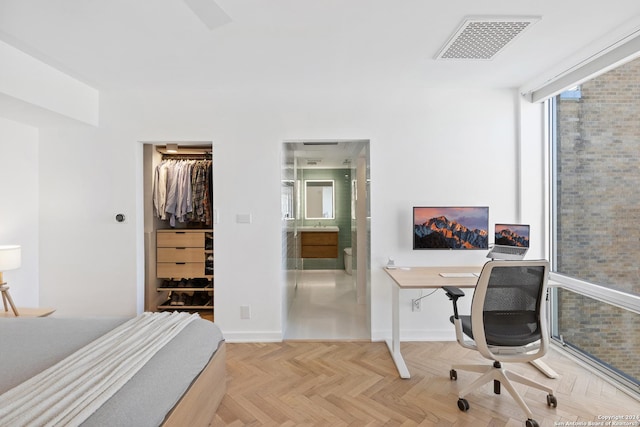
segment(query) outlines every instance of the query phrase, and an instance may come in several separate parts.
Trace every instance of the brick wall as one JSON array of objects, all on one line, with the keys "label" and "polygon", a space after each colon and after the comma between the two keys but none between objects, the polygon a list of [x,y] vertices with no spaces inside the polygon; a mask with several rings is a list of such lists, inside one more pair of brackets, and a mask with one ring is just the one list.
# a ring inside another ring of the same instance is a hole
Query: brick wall
[{"label": "brick wall", "polygon": [[[577,99],[558,99],[558,147],[557,151],[558,171],[558,224],[557,271],[595,283],[634,293],[640,293],[640,60],[635,60],[581,85],[582,96]],[[637,330],[640,316],[567,291],[561,291],[559,299],[559,331],[567,341],[636,379],[640,379],[640,335]]]}]

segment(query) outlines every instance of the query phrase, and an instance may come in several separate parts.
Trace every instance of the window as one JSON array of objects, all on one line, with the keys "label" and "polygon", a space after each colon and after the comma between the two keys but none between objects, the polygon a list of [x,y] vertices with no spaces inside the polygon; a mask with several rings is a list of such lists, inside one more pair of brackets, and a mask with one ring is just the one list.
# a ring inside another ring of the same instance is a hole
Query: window
[{"label": "window", "polygon": [[[555,272],[628,295],[630,299],[640,296],[640,60],[634,60],[584,83],[550,100],[552,137],[554,218],[553,231],[553,268]],[[640,377],[640,335],[637,328],[640,316],[636,311],[616,307],[603,299],[589,297],[566,289],[558,289],[554,294],[552,335],[566,345],[600,363],[638,388]]]},{"label": "window", "polygon": [[556,112],[555,174],[556,200],[556,270],[561,273],[635,294],[640,294],[640,60],[635,60],[581,85],[579,97],[557,97],[554,103]]}]

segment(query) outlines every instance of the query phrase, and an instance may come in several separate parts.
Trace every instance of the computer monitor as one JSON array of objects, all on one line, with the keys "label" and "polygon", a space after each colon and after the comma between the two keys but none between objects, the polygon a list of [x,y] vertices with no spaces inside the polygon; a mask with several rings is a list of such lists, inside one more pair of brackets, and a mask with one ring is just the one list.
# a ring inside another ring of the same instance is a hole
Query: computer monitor
[{"label": "computer monitor", "polygon": [[527,252],[529,247],[529,225],[521,224],[495,224],[494,231],[494,245],[487,254],[487,258],[509,260],[519,260],[523,259]]},{"label": "computer monitor", "polygon": [[494,231],[494,241],[495,245],[525,247],[529,248],[529,242],[530,226],[525,224],[495,224]]},{"label": "computer monitor", "polygon": [[447,249],[454,250],[487,249],[489,233],[489,208],[472,206],[447,206],[443,207],[415,206],[413,210],[413,249]]}]

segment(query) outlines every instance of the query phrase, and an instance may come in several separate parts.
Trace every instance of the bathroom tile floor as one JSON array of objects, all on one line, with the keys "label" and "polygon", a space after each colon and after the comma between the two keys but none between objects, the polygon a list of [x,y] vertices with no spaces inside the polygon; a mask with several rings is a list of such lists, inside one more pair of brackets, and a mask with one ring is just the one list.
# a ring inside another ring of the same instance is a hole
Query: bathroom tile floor
[{"label": "bathroom tile floor", "polygon": [[370,336],[366,326],[366,305],[357,305],[354,277],[341,270],[302,270],[299,274],[297,290],[289,313],[285,340],[369,340]]}]

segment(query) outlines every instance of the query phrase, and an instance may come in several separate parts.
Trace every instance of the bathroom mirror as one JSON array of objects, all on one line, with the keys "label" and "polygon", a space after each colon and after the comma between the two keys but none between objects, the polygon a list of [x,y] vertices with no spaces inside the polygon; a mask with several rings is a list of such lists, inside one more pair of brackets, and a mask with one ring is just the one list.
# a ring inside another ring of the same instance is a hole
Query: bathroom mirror
[{"label": "bathroom mirror", "polygon": [[294,180],[283,180],[282,183],[281,199],[282,217],[284,219],[294,219]]},{"label": "bathroom mirror", "polygon": [[305,183],[305,219],[334,219],[334,180],[307,180]]}]

